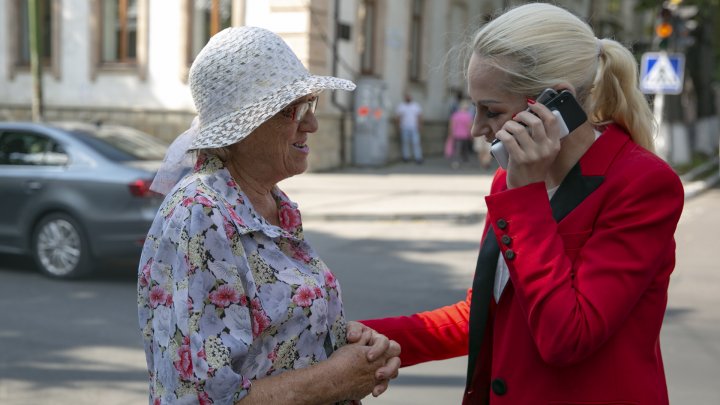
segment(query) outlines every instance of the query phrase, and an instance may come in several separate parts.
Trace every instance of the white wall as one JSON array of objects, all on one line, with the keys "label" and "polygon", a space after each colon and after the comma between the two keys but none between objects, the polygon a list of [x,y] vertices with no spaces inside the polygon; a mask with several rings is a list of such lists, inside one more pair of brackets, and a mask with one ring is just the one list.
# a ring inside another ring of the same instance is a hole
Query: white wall
[{"label": "white wall", "polygon": [[176,110],[188,110],[195,111],[189,88],[184,79],[182,66],[185,62],[180,39],[182,35],[186,35],[186,28],[181,26],[181,11],[180,2],[176,0],[170,2],[153,0],[149,0],[149,31],[148,73],[146,82],[139,82],[140,86],[145,88],[149,94],[147,100],[133,99],[134,104],[154,108]]},{"label": "white wall", "polygon": [[[92,82],[90,71],[91,67],[90,14],[90,0],[62,0],[62,5],[60,53],[60,79],[56,81],[47,70],[43,76],[44,101],[47,108],[60,107],[82,107],[161,110],[194,110],[187,86],[181,80],[179,67],[180,59],[180,3],[173,1],[174,8],[163,1],[149,1],[149,52],[147,77],[143,82],[135,70],[124,72],[108,72],[98,69],[96,79]],[[29,104],[31,100],[32,81],[29,71],[17,71],[13,80],[7,81],[7,63],[0,63],[0,73],[5,83],[0,88],[0,99],[7,104]],[[0,54],[7,55],[7,29],[0,29]],[[6,13],[6,0],[1,0],[0,11],[4,18],[10,18]]]}]

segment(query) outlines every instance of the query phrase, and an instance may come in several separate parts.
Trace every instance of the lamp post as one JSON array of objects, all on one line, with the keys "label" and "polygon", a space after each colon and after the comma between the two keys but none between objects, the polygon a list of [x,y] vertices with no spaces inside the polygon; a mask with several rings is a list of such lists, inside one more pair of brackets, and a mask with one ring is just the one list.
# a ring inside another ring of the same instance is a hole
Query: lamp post
[{"label": "lamp post", "polygon": [[39,0],[29,0],[28,3],[30,59],[32,82],[32,117],[33,121],[38,122],[43,120],[43,103],[42,80],[42,62],[41,58],[42,52],[42,45],[39,20]]}]

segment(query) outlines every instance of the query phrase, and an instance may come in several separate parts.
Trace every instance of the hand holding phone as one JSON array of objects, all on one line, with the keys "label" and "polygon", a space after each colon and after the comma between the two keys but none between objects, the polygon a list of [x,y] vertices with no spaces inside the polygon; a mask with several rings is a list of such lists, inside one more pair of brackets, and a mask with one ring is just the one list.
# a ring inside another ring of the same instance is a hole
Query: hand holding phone
[{"label": "hand holding phone", "polygon": [[[587,116],[582,108],[568,89],[558,93],[552,89],[547,88],[537,97],[536,101],[544,104],[557,117],[561,127],[560,140],[566,136],[587,120]],[[506,170],[509,160],[509,155],[503,144],[500,140],[496,139],[491,143],[491,153],[501,167]]]}]

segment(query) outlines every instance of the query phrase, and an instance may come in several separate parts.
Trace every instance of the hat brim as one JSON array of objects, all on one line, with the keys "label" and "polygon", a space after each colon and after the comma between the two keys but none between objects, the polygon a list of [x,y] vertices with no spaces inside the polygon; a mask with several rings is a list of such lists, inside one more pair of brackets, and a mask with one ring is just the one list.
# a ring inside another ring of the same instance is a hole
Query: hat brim
[{"label": "hat brim", "polygon": [[198,135],[191,144],[190,149],[217,148],[231,145],[245,138],[263,123],[276,114],[292,102],[301,97],[324,90],[342,90],[353,91],[356,86],[352,81],[329,76],[319,76],[309,75],[294,82],[283,86],[257,102],[247,105],[208,124],[202,124]]}]

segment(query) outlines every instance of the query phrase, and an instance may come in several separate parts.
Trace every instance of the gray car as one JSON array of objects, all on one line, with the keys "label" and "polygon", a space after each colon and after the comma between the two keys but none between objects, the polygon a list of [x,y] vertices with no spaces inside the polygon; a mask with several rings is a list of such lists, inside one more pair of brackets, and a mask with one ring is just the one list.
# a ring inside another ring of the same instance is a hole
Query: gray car
[{"label": "gray car", "polygon": [[161,196],[148,189],[164,155],[167,146],[146,134],[128,127],[74,123],[39,124],[25,122],[7,123],[0,123],[0,252],[31,254],[37,266],[44,274],[58,278],[75,278],[86,275],[98,267],[99,259],[138,259],[147,231],[162,200]]}]

